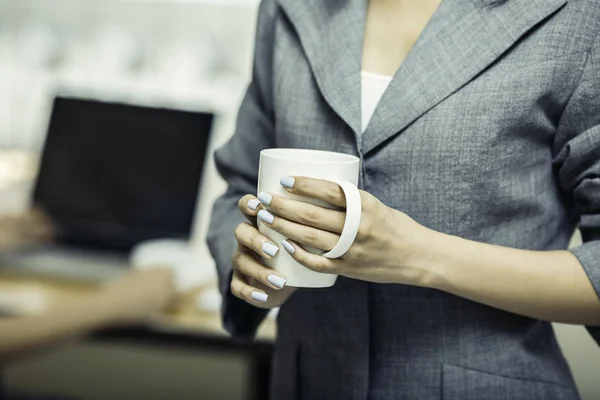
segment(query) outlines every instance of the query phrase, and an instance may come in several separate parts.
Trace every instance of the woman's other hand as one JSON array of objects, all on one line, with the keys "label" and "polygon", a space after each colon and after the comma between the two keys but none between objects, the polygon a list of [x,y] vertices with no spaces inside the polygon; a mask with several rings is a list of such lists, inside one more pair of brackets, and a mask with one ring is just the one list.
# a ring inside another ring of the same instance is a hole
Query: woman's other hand
[{"label": "woman's other hand", "polygon": [[339,208],[332,210],[268,193],[260,193],[259,197],[265,209],[258,214],[259,219],[284,236],[290,239],[285,247],[297,261],[314,271],[340,275],[362,280],[381,283],[402,283],[423,286],[428,286],[429,272],[419,266],[424,264],[422,259],[430,236],[430,231],[403,213],[388,207],[369,193],[361,191],[362,215],[359,231],[354,244],[344,256],[339,259],[329,259],[305,250],[304,246],[328,252],[337,244],[345,222],[345,197],[341,188],[336,184],[329,181],[302,177],[284,177],[281,184],[292,194],[324,201]]},{"label": "woman's other hand", "polygon": [[231,284],[231,291],[237,297],[257,307],[269,309],[279,307],[293,294],[296,289],[285,285],[286,281],[284,276],[263,264],[261,260],[276,257],[280,247],[267,237],[260,233],[256,227],[256,217],[262,206],[257,198],[251,195],[245,195],[238,203],[239,208],[249,221],[240,224],[234,232],[239,246],[232,258],[233,272]]},{"label": "woman's other hand", "polygon": [[172,269],[164,268],[157,268],[140,271],[134,271],[122,278],[108,284],[101,290],[99,297],[101,301],[96,302],[113,314],[112,323],[121,324],[131,324],[147,322],[154,315],[167,311],[177,301],[177,293]]},{"label": "woman's other hand", "polygon": [[38,210],[33,210],[21,214],[0,216],[0,252],[23,249],[43,245],[52,241],[55,235],[55,229],[50,219],[42,212]]}]

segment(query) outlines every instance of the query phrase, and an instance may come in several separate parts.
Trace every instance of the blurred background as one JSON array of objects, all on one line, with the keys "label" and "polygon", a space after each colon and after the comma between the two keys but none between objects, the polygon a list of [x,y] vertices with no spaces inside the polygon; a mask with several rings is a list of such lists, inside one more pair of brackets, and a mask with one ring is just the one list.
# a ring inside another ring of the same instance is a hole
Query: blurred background
[{"label": "blurred background", "polygon": [[[42,164],[42,151],[49,152],[47,140],[56,105],[55,98],[91,100],[114,105],[130,117],[139,111],[180,110],[207,122],[200,134],[206,136],[202,165],[195,169],[199,186],[193,185],[195,208],[190,217],[191,226],[178,234],[190,243],[189,249],[195,261],[189,279],[193,284],[185,303],[165,321],[153,327],[104,332],[82,342],[60,348],[36,358],[11,365],[3,371],[3,383],[9,390],[23,394],[74,399],[265,399],[271,344],[276,332],[271,317],[261,329],[258,341],[250,345],[232,344],[225,335],[216,314],[221,300],[216,290],[214,267],[204,243],[212,202],[224,189],[224,184],[217,175],[210,156],[233,133],[237,109],[250,76],[254,29],[258,0],[0,0],[0,211],[7,214],[29,208],[37,174]],[[38,273],[20,274],[10,265],[0,265],[0,309],[15,314],[36,314],[55,301],[74,301],[90,282],[87,272],[64,270],[49,274],[34,268]],[[584,400],[594,400],[600,392],[600,351],[582,327],[560,326],[555,327],[575,375]],[[60,193],[63,198],[71,196],[67,191]]]}]

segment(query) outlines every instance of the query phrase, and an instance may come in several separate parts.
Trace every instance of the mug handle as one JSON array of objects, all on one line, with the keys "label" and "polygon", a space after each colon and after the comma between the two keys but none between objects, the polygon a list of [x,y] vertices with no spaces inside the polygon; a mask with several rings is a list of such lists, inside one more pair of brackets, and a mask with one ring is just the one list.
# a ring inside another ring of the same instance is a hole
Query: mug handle
[{"label": "mug handle", "polygon": [[360,225],[362,213],[362,203],[360,193],[357,187],[350,182],[346,181],[335,181],[343,190],[346,200],[346,216],[344,226],[338,242],[332,250],[324,254],[324,257],[332,259],[342,257],[350,248],[353,244],[357,235]]}]

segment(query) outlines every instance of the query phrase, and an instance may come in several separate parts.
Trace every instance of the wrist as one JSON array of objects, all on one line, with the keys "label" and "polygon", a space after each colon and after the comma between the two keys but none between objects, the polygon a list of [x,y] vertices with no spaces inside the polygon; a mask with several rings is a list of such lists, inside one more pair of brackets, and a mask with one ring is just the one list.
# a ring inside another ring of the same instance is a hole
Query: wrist
[{"label": "wrist", "polygon": [[131,313],[128,303],[120,296],[116,296],[102,289],[99,293],[92,295],[89,300],[90,308],[95,314],[98,327],[103,327],[120,324],[127,321]]},{"label": "wrist", "polygon": [[115,313],[110,311],[116,308],[107,306],[106,300],[97,294],[87,294],[78,299],[76,303],[65,304],[61,302],[55,304],[42,315],[38,317],[43,321],[49,325],[53,325],[59,329],[70,331],[81,334],[100,329],[113,324]]},{"label": "wrist", "polygon": [[445,266],[444,262],[446,251],[445,234],[433,230],[419,225],[418,234],[413,236],[414,240],[410,254],[407,260],[407,265],[418,272],[416,275],[416,281],[411,283],[418,286],[441,290],[444,285],[445,279]]},{"label": "wrist", "polygon": [[463,265],[465,261],[464,257],[468,252],[464,245],[468,242],[463,239],[444,233],[434,231],[430,231],[429,240],[429,251],[426,259],[429,276],[428,287],[447,292],[452,292],[452,284],[453,270],[455,266]]}]

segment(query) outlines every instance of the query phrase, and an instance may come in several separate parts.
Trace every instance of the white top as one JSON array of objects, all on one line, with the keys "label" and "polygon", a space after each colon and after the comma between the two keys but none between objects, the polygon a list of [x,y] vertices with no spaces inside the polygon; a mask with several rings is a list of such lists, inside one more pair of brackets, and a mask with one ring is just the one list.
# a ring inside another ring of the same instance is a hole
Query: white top
[{"label": "white top", "polygon": [[393,76],[387,76],[364,71],[361,72],[361,84],[362,96],[361,100],[362,116],[362,132],[365,131],[384,93],[387,89],[392,80]]}]

